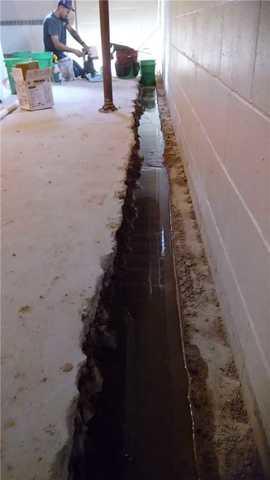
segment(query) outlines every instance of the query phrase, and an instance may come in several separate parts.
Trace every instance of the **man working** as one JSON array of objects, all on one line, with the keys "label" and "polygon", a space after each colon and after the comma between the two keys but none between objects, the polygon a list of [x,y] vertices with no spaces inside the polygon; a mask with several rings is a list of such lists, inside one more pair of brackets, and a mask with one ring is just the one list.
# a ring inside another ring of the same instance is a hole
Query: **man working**
[{"label": "man working", "polygon": [[[43,26],[43,36],[45,51],[51,51],[56,55],[58,59],[65,58],[66,56],[64,52],[74,53],[77,57],[82,57],[84,53],[88,52],[89,48],[80,37],[76,30],[73,29],[69,23],[68,17],[71,10],[74,11],[72,4],[72,0],[60,0],[55,11],[50,14],[44,19]],[[87,73],[77,62],[73,61],[74,76],[85,78],[90,81],[102,81],[102,77],[98,75],[94,68],[93,61],[90,59],[90,73]],[[66,45],[67,37],[66,32],[67,30],[76,41],[83,47],[82,51],[78,49],[71,48]]]}]

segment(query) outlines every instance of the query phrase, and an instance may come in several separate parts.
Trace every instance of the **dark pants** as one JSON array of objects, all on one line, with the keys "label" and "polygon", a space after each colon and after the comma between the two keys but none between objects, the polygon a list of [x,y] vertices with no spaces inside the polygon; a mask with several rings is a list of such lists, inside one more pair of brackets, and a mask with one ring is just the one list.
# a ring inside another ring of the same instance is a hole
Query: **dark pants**
[{"label": "dark pants", "polygon": [[[87,62],[87,69],[81,67],[77,62],[73,60],[73,67],[75,78],[80,77],[84,78],[87,73],[89,73],[93,76],[94,76],[96,72],[93,64],[93,60],[92,59],[88,59]],[[62,53],[57,55],[59,59],[67,57],[64,53]]]},{"label": "dark pants", "polygon": [[82,78],[84,77],[86,72],[85,72],[84,68],[81,67],[77,62],[73,60],[73,66],[74,74],[76,78],[78,77],[82,77]]}]

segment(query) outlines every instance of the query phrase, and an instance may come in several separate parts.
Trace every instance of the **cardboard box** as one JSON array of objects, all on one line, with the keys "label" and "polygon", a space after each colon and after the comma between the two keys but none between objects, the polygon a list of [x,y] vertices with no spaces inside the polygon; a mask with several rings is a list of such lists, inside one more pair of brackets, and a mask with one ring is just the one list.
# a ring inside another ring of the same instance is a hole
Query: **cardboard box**
[{"label": "cardboard box", "polygon": [[53,100],[51,80],[51,68],[40,70],[37,66],[36,62],[30,62],[26,64],[16,65],[12,72],[16,85],[16,89],[19,102],[22,109],[29,110],[37,110],[51,108],[53,105]]},{"label": "cardboard box", "polygon": [[22,70],[23,78],[23,80],[26,80],[26,75],[27,71],[35,69],[39,69],[39,65],[37,61],[31,61],[33,62],[28,61],[30,62],[18,63],[16,64],[14,68],[20,68],[18,69]]}]

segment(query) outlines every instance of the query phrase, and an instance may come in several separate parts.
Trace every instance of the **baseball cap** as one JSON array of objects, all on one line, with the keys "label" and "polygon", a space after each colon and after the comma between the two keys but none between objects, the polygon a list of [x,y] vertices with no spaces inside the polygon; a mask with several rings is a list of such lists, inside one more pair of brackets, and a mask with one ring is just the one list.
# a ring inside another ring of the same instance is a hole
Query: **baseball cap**
[{"label": "baseball cap", "polygon": [[58,6],[60,6],[60,5],[65,7],[66,8],[70,10],[75,11],[75,9],[74,9],[72,4],[72,0],[61,0],[58,2]]}]

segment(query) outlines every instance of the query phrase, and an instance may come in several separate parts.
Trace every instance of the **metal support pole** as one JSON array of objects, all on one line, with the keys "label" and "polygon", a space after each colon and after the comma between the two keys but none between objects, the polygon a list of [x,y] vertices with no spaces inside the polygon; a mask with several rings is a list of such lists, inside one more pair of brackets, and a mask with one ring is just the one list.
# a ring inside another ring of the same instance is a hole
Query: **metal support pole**
[{"label": "metal support pole", "polygon": [[101,36],[102,46],[103,68],[103,75],[104,97],[104,104],[100,111],[105,113],[110,112],[117,110],[113,103],[112,86],[111,64],[110,43],[110,35],[109,12],[109,4],[108,0],[99,0],[100,20]]}]

